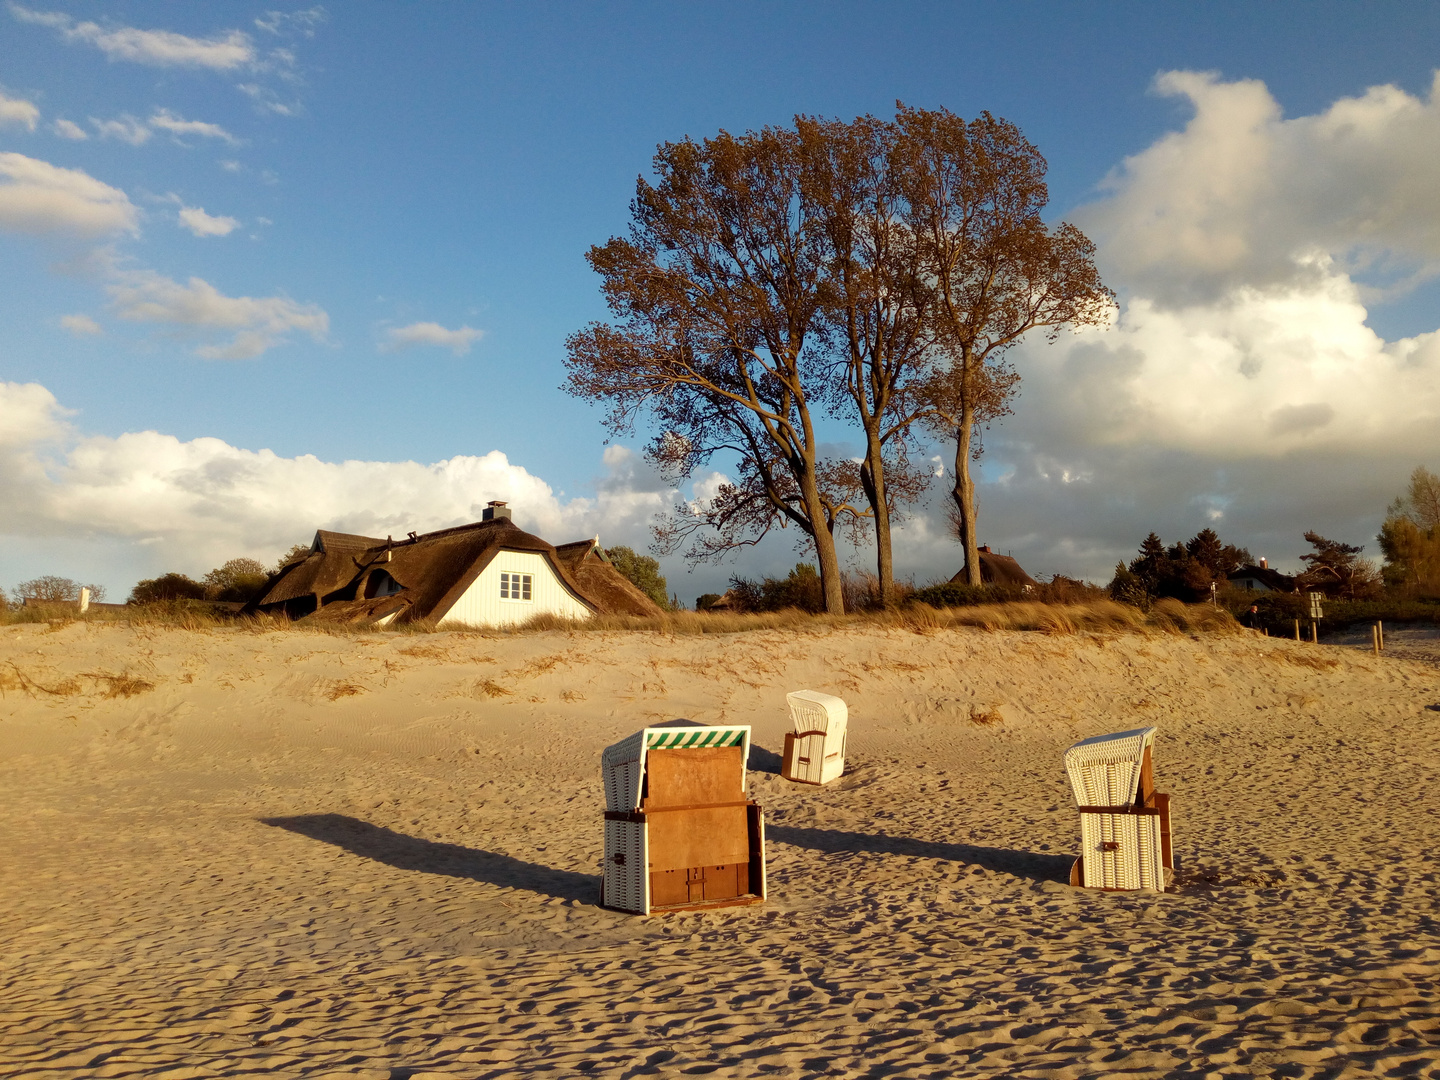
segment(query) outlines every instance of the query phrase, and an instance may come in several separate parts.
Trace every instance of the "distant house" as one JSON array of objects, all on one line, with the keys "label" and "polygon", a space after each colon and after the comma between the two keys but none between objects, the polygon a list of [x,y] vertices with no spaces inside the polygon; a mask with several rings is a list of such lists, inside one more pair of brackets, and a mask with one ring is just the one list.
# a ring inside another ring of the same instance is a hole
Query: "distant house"
[{"label": "distant house", "polygon": [[1227,579],[1231,587],[1248,591],[1264,592],[1268,591],[1289,593],[1296,591],[1296,579],[1269,568],[1267,562],[1262,559],[1260,566],[1248,565],[1228,575]]},{"label": "distant house", "polygon": [[288,565],[250,606],[250,610],[287,615],[290,619],[376,625],[424,621],[439,625],[509,626],[521,624],[541,613],[579,620],[598,614],[659,615],[660,608],[615,570],[600,548],[598,538],[557,547],[516,527],[504,502],[491,502],[480,522],[396,540],[318,530],[308,555]]},{"label": "distant house", "polygon": [[[1015,585],[1027,590],[1039,584],[1025,572],[1013,557],[992,552],[988,546],[980,546],[978,552],[982,582],[986,584]],[[966,584],[966,578],[964,568],[950,579],[951,583]]]}]

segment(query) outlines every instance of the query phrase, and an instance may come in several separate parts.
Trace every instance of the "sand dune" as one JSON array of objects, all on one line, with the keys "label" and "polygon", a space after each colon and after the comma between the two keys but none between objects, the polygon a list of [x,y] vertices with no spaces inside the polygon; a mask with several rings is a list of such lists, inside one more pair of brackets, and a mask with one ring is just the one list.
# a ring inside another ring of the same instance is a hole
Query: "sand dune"
[{"label": "sand dune", "polygon": [[[1088,636],[850,629],[671,638],[650,634],[356,636],[143,630],[75,624],[0,628],[0,942],[0,1075],[32,1077],[354,1076],[379,1078],[553,1076],[1420,1076],[1440,1071],[1440,886],[1433,852],[1440,846],[1440,663],[1427,640],[1394,642],[1406,658],[1248,637]],[[680,716],[754,724],[753,790],[769,821],[771,902],[760,907],[642,919],[598,909],[600,748],[648,722]],[[1155,722],[1157,779],[1173,795],[1180,887],[1168,894],[1097,894],[1064,885],[1079,833],[1059,756],[1078,737]],[[777,775],[786,689],[837,692],[851,704],[851,769],[826,789],[790,785]]]}]

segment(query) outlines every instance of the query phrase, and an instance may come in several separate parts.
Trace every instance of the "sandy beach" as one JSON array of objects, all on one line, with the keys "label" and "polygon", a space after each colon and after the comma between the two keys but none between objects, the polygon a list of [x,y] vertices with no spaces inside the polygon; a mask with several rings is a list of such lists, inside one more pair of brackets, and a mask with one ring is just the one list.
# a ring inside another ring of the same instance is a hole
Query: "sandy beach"
[{"label": "sandy beach", "polygon": [[[1086,635],[850,628],[678,637],[647,633],[360,635],[129,628],[81,623],[0,628],[0,942],[0,1074],[17,1077],[339,1076],[373,1078],[678,1075],[807,1077],[1426,1076],[1440,1071],[1440,819],[1440,651],[1430,636],[1393,630],[1391,655],[1242,635]],[[639,919],[598,908],[601,748],[651,722],[678,717],[754,725],[751,789],[768,816],[770,902],[757,907]],[[1086,735],[1157,724],[1156,781],[1173,796],[1178,885],[1172,893],[1101,894],[1067,886],[1079,823],[1060,765],[1063,749]],[[851,707],[850,767],[823,790],[779,777],[785,691],[805,687],[842,695]]]}]

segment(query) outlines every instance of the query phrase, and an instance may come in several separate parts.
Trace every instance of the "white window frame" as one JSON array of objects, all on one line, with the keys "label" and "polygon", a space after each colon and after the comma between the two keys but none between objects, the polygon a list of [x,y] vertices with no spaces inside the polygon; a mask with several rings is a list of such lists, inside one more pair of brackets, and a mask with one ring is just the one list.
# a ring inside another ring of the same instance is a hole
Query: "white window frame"
[{"label": "white window frame", "polygon": [[533,603],[533,574],[516,571],[501,571],[500,576],[500,598],[501,602],[528,603]]}]

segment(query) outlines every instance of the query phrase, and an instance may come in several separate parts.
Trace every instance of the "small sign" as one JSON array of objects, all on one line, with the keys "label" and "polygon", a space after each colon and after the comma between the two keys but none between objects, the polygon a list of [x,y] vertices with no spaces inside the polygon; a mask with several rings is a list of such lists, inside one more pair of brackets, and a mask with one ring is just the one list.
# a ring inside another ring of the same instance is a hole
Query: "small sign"
[{"label": "small sign", "polygon": [[1324,617],[1323,614],[1322,601],[1324,597],[1324,593],[1317,591],[1312,591],[1308,594],[1310,599],[1310,617],[1313,619],[1320,619]]}]

